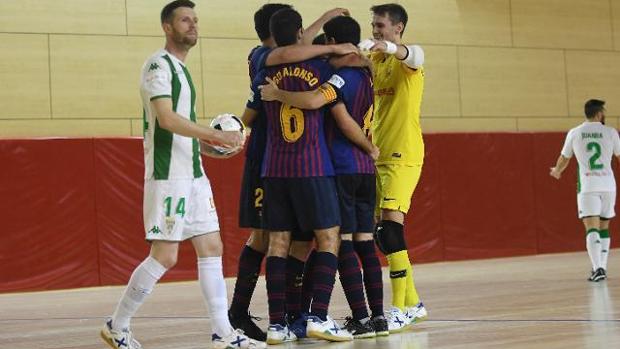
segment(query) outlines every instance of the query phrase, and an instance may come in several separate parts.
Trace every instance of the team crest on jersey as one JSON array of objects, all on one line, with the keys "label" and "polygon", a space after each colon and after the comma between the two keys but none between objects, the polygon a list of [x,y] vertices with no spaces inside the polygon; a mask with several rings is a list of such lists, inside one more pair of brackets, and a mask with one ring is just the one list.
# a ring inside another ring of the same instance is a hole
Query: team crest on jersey
[{"label": "team crest on jersey", "polygon": [[171,233],[173,231],[176,220],[174,216],[167,216],[165,219],[166,229],[167,233]]},{"label": "team crest on jersey", "polygon": [[152,71],[160,69],[160,66],[155,62],[153,63],[151,63],[148,70],[149,72]]}]

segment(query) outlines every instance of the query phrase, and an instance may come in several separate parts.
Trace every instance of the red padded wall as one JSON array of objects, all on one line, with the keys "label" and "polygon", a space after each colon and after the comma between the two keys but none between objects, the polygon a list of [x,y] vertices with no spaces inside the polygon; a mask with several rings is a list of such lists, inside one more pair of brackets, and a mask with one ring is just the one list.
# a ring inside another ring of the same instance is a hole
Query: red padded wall
[{"label": "red padded wall", "polygon": [[426,153],[420,181],[415,189],[409,213],[407,214],[405,228],[410,258],[413,263],[422,262],[444,261],[444,250],[443,227],[440,204],[441,190],[439,178],[441,165],[438,151],[441,140],[437,135],[424,136]]},{"label": "red padded wall", "polygon": [[94,184],[93,143],[92,139],[48,139],[44,140],[0,140],[0,210],[2,214],[2,226],[0,242],[0,291],[35,290],[91,286],[99,284],[97,231],[95,223],[95,200],[92,190]]},{"label": "red padded wall", "polygon": [[534,223],[534,197],[531,158],[531,136],[522,134],[459,134],[457,135],[441,136],[440,159],[442,164],[440,172],[441,197],[440,202],[446,260],[452,260],[532,254],[536,253],[536,232]]},{"label": "red padded wall", "polygon": [[[148,254],[149,246],[144,240],[142,221],[143,153],[141,138],[124,139],[66,139],[0,140],[0,209],[3,214],[3,228],[0,237],[0,292],[24,290],[40,290],[126,283],[133,269]],[[584,250],[584,231],[576,216],[575,169],[574,160],[560,182],[548,176],[549,167],[555,165],[565,134],[555,133],[523,134],[496,133],[492,134],[434,134],[425,136],[426,157],[421,179],[415,192],[405,228],[411,258],[414,263]],[[239,254],[249,234],[237,227],[239,188],[244,158],[241,154],[229,160],[203,159],[214,193],[224,244],[224,271],[226,276],[235,276]],[[165,280],[196,279],[196,258],[190,242],[182,243],[177,266],[165,276]],[[618,246],[618,239],[612,238],[612,247]],[[612,224],[612,237],[616,227]]]},{"label": "red padded wall", "polygon": [[576,251],[585,249],[585,234],[577,218],[576,191],[577,176],[575,159],[573,159],[559,182],[549,175],[550,167],[554,166],[563,144],[565,135],[549,133],[547,134],[534,134],[533,137],[534,186],[537,194],[535,199],[536,211],[536,226],[538,234],[537,240],[539,253],[546,253],[570,251]]}]

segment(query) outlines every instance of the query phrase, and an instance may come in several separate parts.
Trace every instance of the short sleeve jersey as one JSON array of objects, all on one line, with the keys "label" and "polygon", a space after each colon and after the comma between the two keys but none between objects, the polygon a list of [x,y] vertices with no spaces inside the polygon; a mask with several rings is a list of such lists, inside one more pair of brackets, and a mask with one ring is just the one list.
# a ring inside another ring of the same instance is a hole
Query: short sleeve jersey
[{"label": "short sleeve jersey", "polygon": [[[331,76],[328,82],[337,96],[337,101],[344,103],[347,110],[363,131],[368,132],[372,121],[373,113],[373,92],[372,77],[369,69],[345,67],[340,69]],[[374,160],[364,151],[349,141],[339,128],[334,120],[328,117],[326,121],[326,130],[328,143],[336,175],[347,174],[374,174]]]},{"label": "short sleeve jersey", "polygon": [[196,101],[196,91],[189,72],[184,64],[178,59],[167,51],[162,49],[148,58],[142,68],[140,93],[143,105],[144,135],[145,179],[154,179],[158,180],[199,178],[204,175],[199,150],[199,143],[197,139],[174,134],[167,130],[160,127],[155,111],[151,105],[151,101],[160,98],[171,98],[173,109],[176,113],[192,122],[196,121],[195,105]]},{"label": "short sleeve jersey", "polygon": [[321,59],[312,59],[298,63],[267,67],[259,72],[252,85],[252,95],[248,103],[248,107],[258,110],[262,107],[267,117],[267,143],[262,168],[262,177],[308,177],[333,176],[334,172],[332,163],[325,139],[324,124],[324,109],[308,110],[302,110],[277,101],[261,102],[259,86],[265,83],[265,77],[270,77],[282,89],[290,91],[306,91],[316,89],[332,75],[332,69],[327,62]]},{"label": "short sleeve jersey", "polygon": [[377,52],[371,54],[370,58],[373,63],[373,70],[375,102],[375,111],[372,126],[373,141],[380,150],[380,156],[376,164],[390,164],[419,165],[423,164],[424,152],[424,145],[420,122],[420,113],[424,84],[424,71],[423,66],[415,70],[405,65],[393,55]]},{"label": "short sleeve jersey", "polygon": [[612,155],[620,155],[620,138],[617,131],[613,128],[604,125],[599,122],[585,122],[580,125],[570,130],[567,135],[561,154],[566,158],[571,158],[574,154],[578,163],[578,193],[597,192],[616,192],[616,185],[611,163]]},{"label": "short sleeve jersey", "polygon": [[[249,103],[248,106],[252,105],[258,113],[251,126],[251,131],[246,148],[246,158],[258,164],[262,163],[266,144],[266,118],[263,109]],[[248,57],[248,71],[251,83],[253,81],[259,71],[265,67],[265,61],[268,54],[271,50],[269,47],[263,46],[256,46],[250,53]],[[249,99],[253,99],[252,95]]]}]

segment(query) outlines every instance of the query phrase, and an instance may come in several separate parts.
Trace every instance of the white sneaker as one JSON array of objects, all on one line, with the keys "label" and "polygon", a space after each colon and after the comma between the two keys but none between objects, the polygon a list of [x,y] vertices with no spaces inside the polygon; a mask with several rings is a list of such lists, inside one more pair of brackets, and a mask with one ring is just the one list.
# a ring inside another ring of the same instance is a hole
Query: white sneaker
[{"label": "white sneaker", "polygon": [[221,337],[216,334],[212,334],[212,349],[223,349],[244,348],[259,349],[266,348],[266,343],[252,339],[243,333],[243,331],[238,329],[233,329],[230,335],[225,337]]},{"label": "white sneaker", "polygon": [[307,321],[307,325],[306,329],[308,337],[323,339],[330,341],[350,341],[354,339],[351,333],[345,329],[341,328],[331,317],[327,316],[325,321],[323,321],[319,318],[315,316],[309,316]]},{"label": "white sneaker", "polygon": [[393,306],[387,314],[386,313],[386,318],[388,322],[388,329],[390,333],[396,333],[404,331],[408,327],[411,322],[409,317],[398,308]]},{"label": "white sneaker", "polygon": [[102,338],[111,348],[118,349],[141,349],[142,347],[140,343],[132,337],[133,335],[130,329],[124,329],[120,331],[112,329],[112,320],[108,319],[105,324],[103,328],[100,332]]},{"label": "white sneaker", "polygon": [[296,335],[293,332],[289,330],[288,326],[284,326],[277,324],[273,324],[268,327],[266,343],[271,345],[284,343],[287,342],[296,341],[297,339]]},{"label": "white sneaker", "polygon": [[405,314],[408,318],[410,322],[410,324],[413,324],[421,322],[427,319],[428,313],[422,302],[421,302],[416,305],[417,306],[407,308]]}]

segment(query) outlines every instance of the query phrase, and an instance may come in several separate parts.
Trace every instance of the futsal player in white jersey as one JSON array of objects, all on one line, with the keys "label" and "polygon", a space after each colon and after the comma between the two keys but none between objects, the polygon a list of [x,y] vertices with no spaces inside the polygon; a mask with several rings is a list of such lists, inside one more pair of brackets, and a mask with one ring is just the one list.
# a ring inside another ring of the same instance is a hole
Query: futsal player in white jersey
[{"label": "futsal player in white jersey", "polygon": [[586,121],[568,132],[564,145],[555,167],[551,168],[550,175],[559,180],[574,153],[578,163],[578,188],[577,201],[579,218],[583,220],[586,231],[586,246],[592,265],[592,272],[588,280],[595,282],[607,279],[607,263],[610,245],[609,222],[615,215],[616,185],[611,165],[613,154],[620,159],[620,138],[616,129],[604,125],[605,121],[605,101],[593,99],[586,102],[585,109]]},{"label": "futsal player in white jersey", "polygon": [[161,23],[166,36],[166,46],[147,59],[142,69],[141,90],[144,112],[144,144],[145,166],[144,203],[143,210],[146,239],[151,242],[150,254],[134,271],[116,309],[101,331],[101,337],[114,349],[137,349],[142,347],[133,337],[130,327],[130,320],[165,272],[176,264],[179,242],[190,239],[196,252],[200,287],[209,309],[212,327],[212,348],[264,348],[266,343],[254,341],[231,327],[227,313],[227,293],[222,270],[222,243],[219,232],[219,225],[210,185],[202,167],[199,148],[199,140],[209,140],[233,147],[242,146],[244,139],[240,132],[225,132],[197,125],[195,111],[196,93],[191,76],[184,62],[190,48],[196,44],[198,37],[197,19],[192,1],[178,0],[165,5],[161,13]]}]

